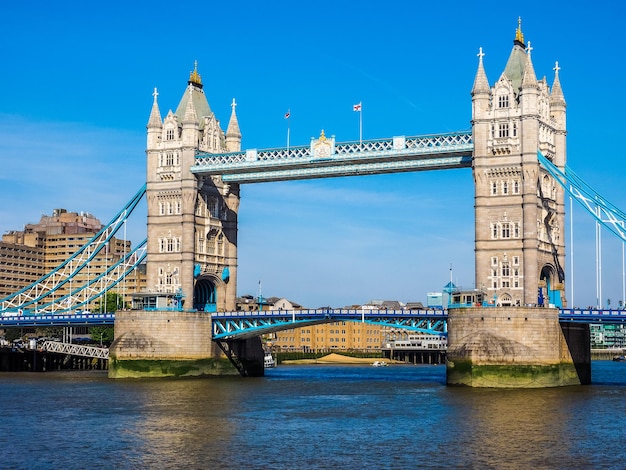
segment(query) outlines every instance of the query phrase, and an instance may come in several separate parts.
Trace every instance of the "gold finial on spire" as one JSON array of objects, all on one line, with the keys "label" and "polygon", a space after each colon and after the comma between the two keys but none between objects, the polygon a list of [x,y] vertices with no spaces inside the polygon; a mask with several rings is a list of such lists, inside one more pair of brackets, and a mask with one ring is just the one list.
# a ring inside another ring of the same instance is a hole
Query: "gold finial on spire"
[{"label": "gold finial on spire", "polygon": [[522,16],[518,17],[518,27],[516,31],[515,41],[519,42],[523,47],[524,45],[524,36],[521,29],[521,17]]},{"label": "gold finial on spire", "polygon": [[325,141],[326,139],[325,134],[323,129],[322,128],[321,133],[319,139],[321,141]]},{"label": "gold finial on spire", "polygon": [[198,63],[196,59],[196,61],[194,61],[194,71],[190,73],[189,83],[194,83],[198,85],[202,85],[201,77],[199,73],[198,75],[197,68]]}]

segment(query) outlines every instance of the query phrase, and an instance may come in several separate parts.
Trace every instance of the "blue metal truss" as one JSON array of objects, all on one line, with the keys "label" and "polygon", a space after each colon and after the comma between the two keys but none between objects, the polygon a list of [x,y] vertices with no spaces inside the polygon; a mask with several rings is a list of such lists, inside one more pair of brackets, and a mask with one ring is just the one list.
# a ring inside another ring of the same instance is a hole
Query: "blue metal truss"
[{"label": "blue metal truss", "polygon": [[[388,311],[384,310],[363,312],[355,310],[325,309],[323,310],[286,311],[220,312],[212,314],[214,340],[243,339],[283,330],[339,321],[354,321],[439,335],[447,334],[447,310],[434,310]],[[0,328],[9,327],[73,326],[114,325],[115,313],[69,314],[28,314],[18,315],[12,312],[5,312],[0,318]],[[589,324],[613,324],[626,323],[626,309],[559,309],[559,321]]]},{"label": "blue metal truss", "polygon": [[[101,252],[123,225],[142,199],[146,191],[146,185],[145,184],[100,232],[55,269],[34,283],[7,297],[0,299],[0,312],[14,311],[36,305],[38,310],[46,306],[46,313],[67,311],[88,303],[84,295],[80,297],[77,293],[81,288],[72,291],[69,296],[62,297],[64,304],[59,303],[60,295],[55,300],[55,295],[58,290],[73,280],[77,274],[87,267],[92,260]],[[126,255],[122,261],[129,262],[131,267],[115,265],[115,269],[121,270],[129,268],[123,272],[122,277],[109,283],[115,284],[138,264],[137,259],[146,256],[138,253],[136,248],[134,252]]]},{"label": "blue metal truss", "polygon": [[438,335],[447,334],[447,326],[446,322],[447,314],[444,310],[376,310],[366,311],[339,309],[319,309],[313,310],[236,312],[219,312],[212,314],[214,340],[229,339],[242,339],[294,328],[344,321],[362,322],[379,325],[391,328],[398,328]]},{"label": "blue metal truss", "polygon": [[41,327],[84,326],[93,326],[104,325],[113,326],[115,318],[115,313],[102,313],[84,314],[80,314],[31,315],[9,316],[4,316],[0,317],[0,328],[17,327]]},{"label": "blue metal truss", "polygon": [[626,242],[626,214],[599,194],[579,177],[566,165],[564,172],[538,150],[538,160],[550,174],[569,194],[593,216],[596,221],[609,230],[623,241]]},{"label": "blue metal truss", "polygon": [[[377,174],[426,170],[470,167],[472,162],[473,144],[471,131],[409,137],[404,136],[355,142],[335,143],[333,138],[327,139],[323,137],[313,140],[310,146],[305,146],[260,150],[253,149],[248,151],[222,154],[214,154],[199,152],[196,157],[196,164],[191,169],[192,173],[200,175],[221,175],[224,182],[248,183]],[[322,155],[315,150],[320,143],[327,146]]]}]

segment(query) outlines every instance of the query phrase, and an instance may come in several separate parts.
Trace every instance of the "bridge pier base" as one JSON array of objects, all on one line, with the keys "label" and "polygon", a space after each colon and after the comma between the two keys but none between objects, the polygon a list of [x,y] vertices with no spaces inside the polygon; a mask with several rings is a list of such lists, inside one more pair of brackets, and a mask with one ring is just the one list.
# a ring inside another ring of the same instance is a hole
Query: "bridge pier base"
[{"label": "bridge pier base", "polygon": [[115,323],[115,340],[110,349],[109,370],[109,378],[179,377],[186,376],[239,375],[237,370],[212,341],[212,326],[210,314],[202,312],[154,311],[133,310],[116,312]]},{"label": "bridge pier base", "polygon": [[510,388],[537,388],[589,384],[591,379],[590,340],[588,325],[568,323],[559,324],[558,309],[531,307],[477,307],[473,308],[449,308],[448,318],[447,384],[477,387]]}]

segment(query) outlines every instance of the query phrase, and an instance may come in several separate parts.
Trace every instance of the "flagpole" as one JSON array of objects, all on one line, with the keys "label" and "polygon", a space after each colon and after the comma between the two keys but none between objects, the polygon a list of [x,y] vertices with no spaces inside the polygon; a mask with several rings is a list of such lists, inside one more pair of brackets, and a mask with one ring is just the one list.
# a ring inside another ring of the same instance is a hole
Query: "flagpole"
[{"label": "flagpole", "polygon": [[285,116],[287,120],[288,124],[287,133],[287,152],[289,152],[290,144],[290,109],[289,109]]},{"label": "flagpole", "polygon": [[359,127],[360,143],[360,147],[362,147],[362,117],[363,113],[362,108],[362,102],[360,102],[360,109],[359,113],[360,117],[359,122],[360,120]]}]

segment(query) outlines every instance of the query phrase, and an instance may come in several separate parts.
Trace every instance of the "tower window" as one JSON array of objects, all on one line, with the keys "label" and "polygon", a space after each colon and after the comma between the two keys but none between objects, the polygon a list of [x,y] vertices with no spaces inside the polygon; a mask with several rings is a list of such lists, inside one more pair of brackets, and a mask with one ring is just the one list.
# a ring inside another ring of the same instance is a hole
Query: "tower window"
[{"label": "tower window", "polygon": [[494,180],[494,182],[492,182],[491,190],[491,194],[494,195],[498,194],[497,193],[497,184]]},{"label": "tower window", "polygon": [[508,194],[508,182],[506,181],[505,180],[502,184],[502,191],[504,195]]},{"label": "tower window", "polygon": [[502,95],[504,96],[499,96],[498,103],[498,107],[501,108],[508,108],[509,106],[509,96],[507,95]]},{"label": "tower window", "polygon": [[503,223],[502,226],[502,238],[510,238],[510,224],[508,223]]},{"label": "tower window", "polygon": [[502,266],[502,276],[506,277],[510,276],[510,271],[509,264],[507,263],[503,263]]},{"label": "tower window", "polygon": [[174,129],[167,129],[166,132],[166,140],[170,141],[173,140],[174,140]]},{"label": "tower window", "polygon": [[519,181],[517,180],[515,180],[513,186],[513,193],[515,194],[519,194]]},{"label": "tower window", "polygon": [[499,124],[499,131],[498,136],[501,138],[509,137],[509,124],[507,123],[503,123]]}]

